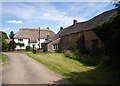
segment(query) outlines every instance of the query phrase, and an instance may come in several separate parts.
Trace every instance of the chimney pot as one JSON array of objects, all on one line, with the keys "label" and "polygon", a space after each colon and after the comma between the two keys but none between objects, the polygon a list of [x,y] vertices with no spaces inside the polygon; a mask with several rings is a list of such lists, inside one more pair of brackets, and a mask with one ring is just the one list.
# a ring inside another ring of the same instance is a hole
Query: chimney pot
[{"label": "chimney pot", "polygon": [[60,27],[60,30],[63,30],[63,27]]},{"label": "chimney pot", "polygon": [[77,24],[77,20],[74,19],[73,21],[73,25]]},{"label": "chimney pot", "polygon": [[49,30],[49,27],[46,28]]}]

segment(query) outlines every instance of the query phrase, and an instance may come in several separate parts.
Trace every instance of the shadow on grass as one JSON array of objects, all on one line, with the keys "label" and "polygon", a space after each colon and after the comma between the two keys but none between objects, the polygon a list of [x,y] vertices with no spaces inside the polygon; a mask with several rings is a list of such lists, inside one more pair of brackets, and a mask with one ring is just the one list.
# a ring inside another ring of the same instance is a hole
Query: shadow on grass
[{"label": "shadow on grass", "polygon": [[120,86],[120,81],[119,77],[120,73],[119,71],[115,71],[107,70],[106,69],[97,67],[97,68],[87,71],[81,72],[72,72],[68,74],[65,74],[65,76],[69,76],[68,80],[72,81],[74,83],[81,84],[85,84],[89,85],[87,84],[91,85],[90,84],[94,85],[103,84],[103,85],[106,84],[104,85],[111,84],[109,85],[114,84],[119,84]]}]

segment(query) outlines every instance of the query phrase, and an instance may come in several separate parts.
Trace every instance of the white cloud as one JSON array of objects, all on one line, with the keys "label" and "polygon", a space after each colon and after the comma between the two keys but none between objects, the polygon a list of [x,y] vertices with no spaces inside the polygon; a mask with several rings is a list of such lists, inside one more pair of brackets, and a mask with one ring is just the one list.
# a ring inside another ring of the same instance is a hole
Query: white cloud
[{"label": "white cloud", "polygon": [[46,13],[42,16],[47,17],[51,15],[48,13]]},{"label": "white cloud", "polygon": [[[59,29],[58,25],[59,26],[65,27],[68,26],[72,24],[74,19],[76,19],[80,22],[83,21],[88,20],[88,18],[95,16],[101,12],[105,11],[104,9],[107,5],[109,3],[104,3],[102,4],[90,2],[86,3],[81,3],[73,4],[75,3],[69,5],[62,7],[64,8],[60,7],[62,8],[57,7],[57,5],[54,5],[50,3],[44,2],[46,3],[3,3],[3,18],[4,16],[6,17],[7,15],[8,19],[10,15],[11,17],[12,15],[13,19],[17,19],[17,18],[25,21],[24,22],[24,23],[26,26],[31,24],[32,25],[36,27],[40,25],[41,26],[47,27],[45,26],[51,27],[57,30],[58,29]],[[9,23],[14,23],[18,24],[23,22],[22,21],[12,20],[13,21],[9,21]],[[54,25],[54,27],[51,26]],[[77,7],[75,6],[78,5]],[[71,11],[70,13],[68,12]]]},{"label": "white cloud", "polygon": [[23,22],[20,20],[16,21],[18,20],[9,20],[8,23],[18,24],[22,24]]},{"label": "white cloud", "polygon": [[[90,14],[91,14],[97,10],[105,7],[106,5],[107,4],[99,5],[95,3],[91,3],[85,4],[85,5],[81,3],[80,7],[76,8],[78,9],[73,9],[71,13],[70,13],[69,15],[65,16],[68,12],[68,10],[64,11],[62,11],[58,9],[54,6],[49,3],[44,4],[34,3],[29,4],[27,3],[18,3],[17,6],[14,4],[12,3],[7,6],[2,5],[4,6],[3,9],[5,8],[6,9],[2,11],[6,14],[8,14],[13,15],[26,20],[32,20],[32,21],[37,19],[38,20],[48,20],[52,21],[56,22],[54,21],[61,23],[59,22],[64,23],[62,22],[70,24],[70,21],[71,23],[73,19],[77,19],[78,20],[79,18],[79,21],[83,21],[87,19],[84,18],[86,17],[83,17],[89,15]],[[84,14],[85,15],[83,16],[82,16],[76,12],[79,12],[81,9],[87,9],[85,10],[84,10]],[[72,13],[76,14],[78,16],[71,16],[71,14]],[[13,6],[9,6],[12,4],[13,4]],[[76,6],[72,5],[74,6],[73,8]],[[9,10],[12,9],[14,10]],[[71,10],[70,8],[69,10]],[[90,10],[91,9],[93,10]],[[63,17],[65,18],[62,18]]]}]

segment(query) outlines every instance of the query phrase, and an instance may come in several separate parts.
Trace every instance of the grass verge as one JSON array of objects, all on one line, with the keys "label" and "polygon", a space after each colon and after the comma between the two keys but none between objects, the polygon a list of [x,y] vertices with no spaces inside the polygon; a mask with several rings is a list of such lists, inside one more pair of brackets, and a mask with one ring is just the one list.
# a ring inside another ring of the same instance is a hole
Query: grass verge
[{"label": "grass verge", "polygon": [[5,55],[1,53],[0,54],[0,62],[5,63],[6,61],[6,55]]},{"label": "grass verge", "polygon": [[[76,84],[109,84],[118,83],[119,81],[111,77],[110,75],[113,75],[111,71],[106,71],[104,67],[102,68],[90,66],[85,66],[81,63],[77,61],[72,59],[66,58],[64,54],[60,53],[38,53],[34,54],[30,52],[26,52],[27,55],[38,61],[46,66],[52,70],[62,75],[64,78],[69,80]],[[120,73],[116,72],[116,76]]]}]

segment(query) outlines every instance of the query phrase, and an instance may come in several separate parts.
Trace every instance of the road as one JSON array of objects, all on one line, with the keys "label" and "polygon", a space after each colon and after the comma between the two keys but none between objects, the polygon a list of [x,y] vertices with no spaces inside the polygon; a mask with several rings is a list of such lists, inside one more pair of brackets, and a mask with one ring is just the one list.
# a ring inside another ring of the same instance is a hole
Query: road
[{"label": "road", "polygon": [[40,63],[33,59],[29,57],[25,54],[17,53],[11,53],[7,52],[9,53],[3,53],[7,55],[7,61],[4,65],[3,63],[2,70],[2,83],[7,84],[70,84],[70,82],[64,79],[60,75],[55,73]]}]

